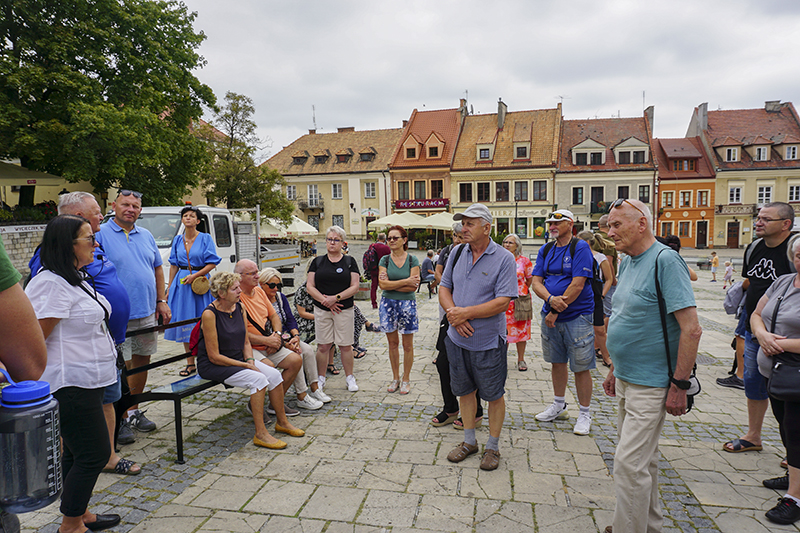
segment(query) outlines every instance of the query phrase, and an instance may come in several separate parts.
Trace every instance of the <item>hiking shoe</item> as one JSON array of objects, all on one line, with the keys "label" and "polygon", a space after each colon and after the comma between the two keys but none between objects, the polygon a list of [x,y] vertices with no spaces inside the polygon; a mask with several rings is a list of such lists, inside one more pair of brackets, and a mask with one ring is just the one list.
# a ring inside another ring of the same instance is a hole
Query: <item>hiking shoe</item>
[{"label": "hiking shoe", "polygon": [[788,490],[789,484],[789,478],[788,474],[786,475],[777,477],[764,480],[762,483],[764,487],[774,490]]},{"label": "hiking shoe", "polygon": [[726,378],[717,378],[716,381],[717,385],[725,387],[734,388],[744,390],[744,384],[742,379],[735,375],[733,375]]},{"label": "hiking shoe", "polygon": [[308,391],[307,393],[323,403],[328,403],[332,401],[331,397],[324,393],[322,388],[320,387],[315,391]]},{"label": "hiking shoe", "polygon": [[558,407],[554,402],[544,411],[536,415],[535,418],[539,421],[547,422],[552,421],[557,419],[561,420],[565,420],[569,418],[569,414],[566,410],[567,404],[565,403],[563,407]]},{"label": "hiking shoe", "polygon": [[766,518],[773,522],[780,524],[792,524],[800,519],[800,507],[797,502],[790,498],[785,497],[783,498],[779,498],[779,503],[774,507],[765,513]]},{"label": "hiking shoe", "polygon": [[301,400],[297,398],[296,405],[300,408],[310,410],[318,410],[323,406],[323,402],[317,399],[309,393],[311,391],[307,391],[305,398]]},{"label": "hiking shoe", "polygon": [[356,382],[354,375],[350,374],[352,375],[346,376],[346,383],[349,391],[351,392],[355,392],[359,390],[359,388]]},{"label": "hiking shoe", "polygon": [[592,419],[591,415],[580,413],[579,414],[577,421],[574,427],[574,433],[578,435],[588,435],[590,431]]},{"label": "hiking shoe", "polygon": [[145,416],[144,412],[137,410],[129,417],[130,425],[132,428],[142,432],[151,432],[157,428],[156,424],[147,418]]},{"label": "hiking shoe", "polygon": [[117,441],[120,444],[131,444],[135,442],[135,436],[133,430],[131,429],[129,421],[126,419],[122,419],[120,423],[120,427],[118,432]]}]

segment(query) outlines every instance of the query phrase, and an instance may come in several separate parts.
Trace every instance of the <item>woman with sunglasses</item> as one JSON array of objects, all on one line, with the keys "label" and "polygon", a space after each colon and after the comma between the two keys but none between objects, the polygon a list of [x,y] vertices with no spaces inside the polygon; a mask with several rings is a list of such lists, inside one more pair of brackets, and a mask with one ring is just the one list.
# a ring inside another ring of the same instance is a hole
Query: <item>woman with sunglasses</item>
[{"label": "woman with sunglasses", "polygon": [[[379,306],[379,313],[382,331],[386,332],[389,348],[389,359],[394,379],[387,388],[387,392],[392,393],[398,390],[404,395],[410,392],[410,373],[414,358],[413,335],[419,328],[415,294],[420,282],[420,264],[418,259],[407,252],[408,246],[407,232],[403,227],[396,225],[388,229],[387,243],[391,251],[390,255],[382,257],[379,262],[379,285],[383,292]],[[400,373],[399,348],[400,343],[399,334],[402,334],[403,356],[403,375],[401,380]]]},{"label": "woman with sunglasses", "polygon": [[[221,262],[221,258],[217,255],[215,245],[211,236],[198,230],[202,214],[198,207],[186,206],[180,212],[181,222],[184,226],[184,233],[175,237],[172,244],[169,261],[170,267],[168,290],[168,305],[172,312],[172,321],[181,321],[200,317],[203,311],[213,300],[210,290],[201,295],[195,293],[191,287],[196,278],[205,277]],[[168,329],[164,335],[164,339],[183,343],[185,352],[191,351],[189,340],[193,324]],[[179,376],[188,377],[196,372],[195,358],[191,356],[186,359],[187,363],[185,368],[179,372]]]}]

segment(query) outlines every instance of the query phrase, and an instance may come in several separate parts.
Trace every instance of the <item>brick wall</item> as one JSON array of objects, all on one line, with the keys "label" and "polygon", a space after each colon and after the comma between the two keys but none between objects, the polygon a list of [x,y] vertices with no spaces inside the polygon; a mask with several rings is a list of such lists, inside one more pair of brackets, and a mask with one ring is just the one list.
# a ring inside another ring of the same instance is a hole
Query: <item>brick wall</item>
[{"label": "brick wall", "polygon": [[12,226],[0,226],[0,237],[2,237],[4,246],[15,268],[25,277],[29,274],[28,263],[36,248],[40,244],[45,228],[45,224],[40,225]]}]

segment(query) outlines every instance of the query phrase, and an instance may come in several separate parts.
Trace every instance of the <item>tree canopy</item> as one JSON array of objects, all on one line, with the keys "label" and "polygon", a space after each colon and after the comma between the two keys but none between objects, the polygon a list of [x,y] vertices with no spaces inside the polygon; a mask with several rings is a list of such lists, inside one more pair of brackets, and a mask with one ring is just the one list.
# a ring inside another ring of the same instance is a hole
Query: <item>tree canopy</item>
[{"label": "tree canopy", "polygon": [[286,197],[281,187],[285,182],[281,174],[265,165],[258,166],[254,157],[262,143],[257,134],[257,126],[251,118],[255,111],[250,97],[227,91],[224,106],[216,112],[214,120],[209,124],[200,125],[196,130],[198,137],[206,142],[211,157],[201,175],[205,194],[211,204],[224,203],[229,208],[246,208],[261,204],[261,214],[286,221],[290,219],[294,206]]},{"label": "tree canopy", "polygon": [[190,133],[190,125],[202,115],[203,106],[215,105],[214,93],[191,73],[206,62],[196,51],[206,36],[192,27],[196,14],[188,12],[184,3],[170,0],[2,0],[0,11],[0,157],[20,159],[24,167],[57,174],[72,182],[88,180],[98,192],[116,186],[145,191],[144,203],[152,205],[179,200],[197,181],[197,173],[208,157],[202,142]]}]

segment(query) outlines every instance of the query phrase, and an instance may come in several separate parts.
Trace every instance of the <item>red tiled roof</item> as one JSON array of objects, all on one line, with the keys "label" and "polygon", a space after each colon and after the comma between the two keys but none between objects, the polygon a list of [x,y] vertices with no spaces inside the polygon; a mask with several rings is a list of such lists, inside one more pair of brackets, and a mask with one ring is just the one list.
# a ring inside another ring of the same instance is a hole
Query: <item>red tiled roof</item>
[{"label": "red tiled roof", "polygon": [[714,147],[723,146],[740,146],[744,143],[740,141],[729,136],[728,137],[715,139],[713,145]]},{"label": "red tiled roof", "polygon": [[[604,170],[646,170],[654,168],[652,154],[648,163],[617,165],[612,149],[622,142],[633,137],[649,145],[651,144],[651,129],[644,116],[637,118],[618,118],[602,119],[568,120],[563,121],[562,130],[562,136],[559,160],[559,172],[580,172]],[[593,165],[579,166],[573,165],[571,149],[587,139],[591,139],[605,146],[606,150],[605,165]]]},{"label": "red tiled roof", "polygon": [[702,157],[702,148],[695,145],[696,139],[680,138],[676,139],[658,139],[667,158],[692,159]]},{"label": "red tiled roof", "polygon": [[[702,178],[715,179],[715,173],[712,163],[706,155],[699,137],[691,138],[667,139],[654,139],[651,145],[654,159],[658,167],[659,178],[663,180],[674,179],[695,179]],[[695,159],[695,171],[673,171],[671,160],[675,159]]]},{"label": "red tiled roof", "polygon": [[748,143],[745,144],[756,145],[769,145],[773,144],[773,141],[764,137],[763,135],[760,135]]},{"label": "red tiled roof", "polygon": [[[390,163],[389,167],[393,169],[410,168],[446,167],[450,165],[455,148],[458,141],[460,125],[460,113],[458,108],[441,110],[423,111],[414,110],[403,133]],[[426,150],[421,150],[416,160],[406,160],[404,152],[400,148],[410,135],[418,142],[423,145],[433,131],[445,143],[441,154],[435,159],[428,160]]]}]

